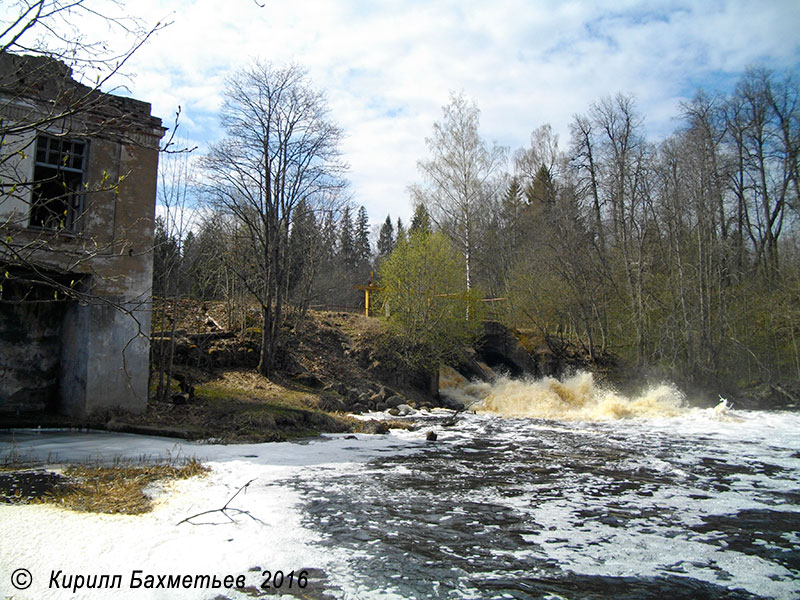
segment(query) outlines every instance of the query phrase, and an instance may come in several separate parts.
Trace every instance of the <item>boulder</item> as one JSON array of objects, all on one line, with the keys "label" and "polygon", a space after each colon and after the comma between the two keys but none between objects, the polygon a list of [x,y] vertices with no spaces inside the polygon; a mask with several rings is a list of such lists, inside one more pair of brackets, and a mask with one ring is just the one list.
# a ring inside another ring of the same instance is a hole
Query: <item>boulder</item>
[{"label": "boulder", "polygon": [[324,391],[334,392],[342,396],[346,396],[348,392],[348,387],[344,383],[340,382],[335,382],[325,386]]},{"label": "boulder", "polygon": [[443,407],[451,409],[457,411],[462,411],[466,409],[465,405],[461,402],[448,397],[445,395],[441,395],[441,403]]},{"label": "boulder", "polygon": [[339,395],[333,392],[324,392],[321,396],[321,408],[326,411],[333,412],[343,412],[346,408],[345,402]]},{"label": "boulder", "polygon": [[384,402],[393,396],[397,396],[397,393],[393,390],[387,387],[383,387],[380,392],[383,396]]},{"label": "boulder", "polygon": [[381,421],[370,420],[363,423],[360,429],[361,432],[371,434],[385,434],[389,432],[389,429],[387,424]]},{"label": "boulder", "polygon": [[400,406],[400,405],[404,403],[403,399],[396,395],[388,397],[385,401],[386,405],[391,408],[396,408]]}]

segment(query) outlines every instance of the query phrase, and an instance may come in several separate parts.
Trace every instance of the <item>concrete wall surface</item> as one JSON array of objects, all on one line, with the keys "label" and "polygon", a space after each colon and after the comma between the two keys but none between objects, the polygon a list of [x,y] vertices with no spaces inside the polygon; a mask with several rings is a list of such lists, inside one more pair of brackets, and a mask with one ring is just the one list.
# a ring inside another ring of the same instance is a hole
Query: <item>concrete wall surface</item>
[{"label": "concrete wall surface", "polygon": [[[0,248],[0,414],[52,411],[80,418],[112,409],[140,412],[146,408],[149,367],[150,302],[152,287],[152,253],[159,142],[165,131],[159,119],[151,116],[149,103],[105,94],[76,83],[65,65],[36,57],[12,56],[0,52],[0,159],[5,168],[0,170],[0,232],[7,245]],[[80,217],[70,229],[30,225],[26,213],[34,202],[33,157],[38,135],[80,141],[86,149]],[[67,106],[60,116],[58,103],[77,97],[93,99],[82,113]],[[27,68],[36,74],[36,85],[23,75]],[[4,126],[15,135],[4,136]]]}]

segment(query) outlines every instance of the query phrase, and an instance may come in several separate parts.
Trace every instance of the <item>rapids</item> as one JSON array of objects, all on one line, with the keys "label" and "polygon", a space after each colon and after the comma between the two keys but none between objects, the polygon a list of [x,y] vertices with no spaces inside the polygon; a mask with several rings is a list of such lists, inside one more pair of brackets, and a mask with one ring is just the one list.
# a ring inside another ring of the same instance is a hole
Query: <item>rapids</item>
[{"label": "rapids", "polygon": [[[182,493],[169,494],[152,514],[131,519],[69,514],[50,516],[57,509],[0,505],[0,539],[14,539],[14,545],[0,544],[0,571],[25,565],[39,582],[47,583],[48,568],[141,568],[159,573],[214,568],[226,573],[243,573],[256,586],[260,569],[309,569],[311,583],[301,597],[315,599],[630,599],[795,599],[800,597],[800,413],[738,410],[723,401],[715,408],[697,409],[670,386],[656,387],[637,397],[627,397],[597,385],[589,375],[581,374],[567,380],[519,381],[503,379],[492,385],[452,381],[448,393],[473,405],[450,427],[451,410],[415,414],[415,431],[393,430],[387,435],[337,435],[296,443],[221,446],[109,433],[43,432],[0,434],[0,452],[45,459],[82,460],[103,456],[190,455],[209,461],[213,471],[210,477],[181,485]],[[259,519],[221,520],[212,527],[174,526],[184,516],[222,505],[246,480],[253,483],[234,503]],[[144,598],[135,590],[120,590],[120,598]],[[36,598],[66,597],[43,588]],[[15,591],[0,577],[0,596]],[[252,597],[229,589],[226,598]],[[436,442],[425,441],[429,430],[439,434]],[[81,553],[62,551],[83,544]]]},{"label": "rapids", "polygon": [[[447,377],[442,393],[465,404],[474,412],[499,415],[504,417],[575,421],[596,421],[635,418],[650,418],[677,417],[691,410],[684,396],[674,385],[662,384],[651,387],[637,397],[627,397],[609,388],[598,385],[590,372],[581,372],[562,380],[551,377],[539,379],[513,379],[501,377],[493,383],[479,382],[470,383]],[[727,402],[723,401],[716,411],[721,413],[727,410]]]},{"label": "rapids", "polygon": [[716,408],[694,409],[674,386],[659,385],[631,398],[597,385],[589,373],[562,380],[518,381],[502,378],[494,384],[471,384],[450,376],[448,394],[472,406],[454,427],[444,427],[445,413],[422,416],[423,431],[437,430],[439,440],[420,452],[405,456],[380,456],[355,471],[293,483],[307,499],[308,524],[324,534],[324,544],[332,551],[348,550],[351,581],[340,590],[344,598],[629,598],[773,598],[800,598],[800,417],[797,413],[736,411],[723,399]]}]

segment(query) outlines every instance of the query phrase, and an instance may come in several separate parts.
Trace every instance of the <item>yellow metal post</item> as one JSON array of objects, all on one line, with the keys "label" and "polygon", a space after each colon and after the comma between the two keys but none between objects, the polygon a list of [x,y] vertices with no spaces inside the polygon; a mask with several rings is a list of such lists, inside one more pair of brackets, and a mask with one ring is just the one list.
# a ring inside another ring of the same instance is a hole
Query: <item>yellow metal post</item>
[{"label": "yellow metal post", "polygon": [[354,285],[353,288],[365,291],[365,316],[369,318],[370,302],[370,291],[379,291],[384,288],[373,283],[374,273],[371,271],[369,280],[367,285]]}]

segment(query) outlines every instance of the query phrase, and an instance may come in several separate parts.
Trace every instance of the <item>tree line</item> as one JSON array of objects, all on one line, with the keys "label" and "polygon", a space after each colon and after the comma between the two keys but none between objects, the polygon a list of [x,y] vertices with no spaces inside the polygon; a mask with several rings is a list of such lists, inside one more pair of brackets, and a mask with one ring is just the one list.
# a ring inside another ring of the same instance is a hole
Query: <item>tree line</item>
[{"label": "tree line", "polygon": [[373,270],[385,289],[392,321],[405,312],[418,323],[405,331],[418,331],[422,306],[401,295],[398,281],[423,274],[434,286],[427,307],[464,292],[462,308],[447,312],[449,327],[481,317],[476,297],[504,298],[493,316],[535,335],[555,351],[569,344],[592,359],[611,352],[633,367],[653,369],[684,383],[708,386],[800,379],[800,261],[797,232],[800,209],[800,89],[793,73],[777,74],[762,68],[749,69],[728,96],[700,92],[680,106],[675,132],[658,142],[647,138],[644,119],[632,97],[621,94],[600,99],[572,119],[565,148],[549,124],[533,129],[529,146],[512,152],[481,137],[479,108],[462,94],[453,94],[427,140],[428,156],[418,162],[420,178],[409,190],[415,211],[409,227],[387,215],[372,249],[368,214],[350,203],[338,145],[343,132],[330,120],[324,95],[313,88],[302,68],[257,63],[229,79],[220,119],[228,134],[202,157],[193,160],[194,184],[180,188],[181,177],[166,177],[159,189],[162,197],[181,189],[202,205],[200,224],[176,228],[175,217],[186,213],[182,203],[166,201],[157,226],[154,291],[160,295],[180,294],[227,301],[232,311],[244,315],[246,306],[259,305],[262,344],[261,372],[270,374],[280,327],[288,314],[300,314],[312,305],[357,305],[362,295],[351,286],[368,281]]},{"label": "tree line", "polygon": [[800,116],[800,88],[793,73],[779,75],[761,67],[748,70],[729,96],[699,92],[681,107],[676,130],[662,141],[647,140],[643,118],[632,97],[620,94],[597,101],[570,122],[570,140],[564,151],[549,124],[533,130],[530,145],[509,157],[514,168],[505,170],[507,151],[483,140],[478,133],[479,109],[460,95],[454,95],[428,141],[430,157],[419,164],[423,182],[411,189],[414,201],[427,208],[437,229],[446,233],[461,256],[466,289],[478,284],[489,295],[506,297],[504,320],[511,325],[536,332],[555,350],[567,343],[580,347],[590,359],[611,351],[632,367],[653,369],[680,382],[702,386],[737,385],[800,379],[800,357],[797,340],[800,333],[800,265],[798,251]]}]

